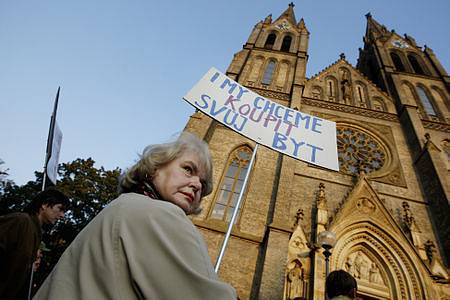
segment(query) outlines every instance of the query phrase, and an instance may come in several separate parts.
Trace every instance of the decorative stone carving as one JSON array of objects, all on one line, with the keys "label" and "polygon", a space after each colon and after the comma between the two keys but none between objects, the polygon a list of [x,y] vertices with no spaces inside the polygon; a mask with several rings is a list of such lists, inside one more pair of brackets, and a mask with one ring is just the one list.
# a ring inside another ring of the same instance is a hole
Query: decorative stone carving
[{"label": "decorative stone carving", "polygon": [[348,256],[345,263],[345,269],[348,273],[353,274],[355,273],[354,268],[353,261],[350,256]]},{"label": "decorative stone carving", "polygon": [[424,128],[436,130],[445,132],[450,133],[450,125],[444,123],[436,122],[425,120],[422,119],[422,123],[424,127]]},{"label": "decorative stone carving", "polygon": [[254,91],[262,96],[274,99],[290,101],[289,94],[288,94],[277,92],[267,91],[262,89],[254,88],[253,89]]},{"label": "decorative stone carving", "polygon": [[[335,269],[345,268],[345,263],[349,256],[352,260],[356,253],[354,252],[348,255],[345,254],[345,249],[354,245],[365,243],[371,248],[376,249],[384,259],[384,262],[387,266],[387,272],[397,279],[396,289],[391,292],[397,295],[397,299],[423,299],[424,297],[421,291],[419,278],[416,275],[416,267],[409,262],[409,256],[398,244],[399,241],[395,241],[389,236],[377,228],[368,224],[364,225],[356,225],[351,227],[352,230],[357,231],[361,230],[361,233],[352,235],[351,238],[347,238],[334,250],[333,255],[337,259]],[[391,279],[384,277],[383,272],[380,271],[384,284],[388,281],[393,284]],[[407,272],[410,276],[407,282],[403,276],[403,272]],[[407,296],[407,288],[413,293],[412,298]],[[402,261],[402,265],[399,265],[398,260]],[[341,262],[339,257],[344,257]],[[395,258],[392,254],[395,253]],[[377,264],[378,268],[381,265]],[[386,247],[388,245],[390,249]]]},{"label": "decorative stone carving", "polygon": [[301,221],[303,220],[303,210],[299,209],[296,215],[294,225],[294,229],[288,245],[288,251],[287,264],[285,272],[284,292],[283,297],[284,300],[307,299],[307,294],[310,269],[310,249],[308,241],[301,225]]},{"label": "decorative stone carving", "polygon": [[346,259],[344,267],[347,272],[348,272],[357,279],[368,282],[377,284],[384,285],[384,281],[381,274],[380,270],[375,262],[374,262],[366,255],[362,251],[358,251],[355,253],[351,253]]},{"label": "decorative stone carving", "polygon": [[431,262],[433,258],[434,253],[436,250],[435,251],[435,246],[433,242],[431,240],[427,240],[424,244],[424,246],[427,258],[429,262]]},{"label": "decorative stone carving", "polygon": [[317,199],[317,207],[319,208],[326,209],[327,204],[325,196],[325,185],[322,183],[319,184],[319,189]]},{"label": "decorative stone carving", "polygon": [[406,201],[403,201],[402,206],[404,211],[403,218],[404,223],[407,229],[410,230],[414,221],[414,217],[412,215],[409,205]]},{"label": "decorative stone carving", "polygon": [[369,214],[373,213],[376,209],[376,208],[375,204],[369,199],[364,197],[360,199],[359,199],[357,203],[357,208],[363,212],[364,213]]},{"label": "decorative stone carving", "polygon": [[285,300],[294,300],[305,299],[304,280],[304,270],[300,261],[296,259],[289,264],[287,268],[288,269],[287,273],[286,284],[286,295]]},{"label": "decorative stone carving", "polygon": [[292,227],[293,231],[296,228],[299,223],[299,222],[303,220],[304,214],[303,209],[299,208],[296,214],[294,223]]},{"label": "decorative stone carving", "polygon": [[346,173],[356,175],[360,170],[364,170],[368,174],[382,168],[386,162],[386,152],[385,147],[378,142],[378,141],[368,134],[348,126],[341,126],[337,128],[338,157],[341,171]]},{"label": "decorative stone carving", "polygon": [[388,181],[393,184],[395,185],[399,185],[400,184],[399,180],[400,178],[398,174],[392,174],[388,176]]},{"label": "decorative stone carving", "polygon": [[323,101],[306,98],[302,98],[302,103],[312,106],[338,111],[355,114],[368,117],[392,121],[399,122],[399,120],[396,114],[385,112],[369,110],[362,108],[355,107],[343,105],[336,103],[325,102]]},{"label": "decorative stone carving", "polygon": [[316,219],[317,229],[316,231],[317,235],[321,232],[325,230],[328,222],[328,218],[327,201],[325,195],[325,186],[322,182],[319,185],[319,190],[317,194],[317,210]]},{"label": "decorative stone carving", "polygon": [[383,284],[384,283],[382,277],[381,277],[379,268],[378,268],[374,262],[373,264],[372,262],[371,267],[369,270],[369,281],[373,283],[379,284]]},{"label": "decorative stone carving", "polygon": [[367,269],[368,264],[365,258],[363,258],[363,257],[360,251],[359,251],[356,256],[354,260],[354,277],[358,278],[359,279],[363,279],[367,280],[368,278],[368,267]]},{"label": "decorative stone carving", "polygon": [[402,204],[404,211],[403,220],[405,224],[406,229],[410,235],[410,237],[413,243],[416,247],[418,251],[421,258],[425,260],[427,256],[425,248],[422,244],[421,236],[421,232],[409,207],[409,205],[405,200]]}]

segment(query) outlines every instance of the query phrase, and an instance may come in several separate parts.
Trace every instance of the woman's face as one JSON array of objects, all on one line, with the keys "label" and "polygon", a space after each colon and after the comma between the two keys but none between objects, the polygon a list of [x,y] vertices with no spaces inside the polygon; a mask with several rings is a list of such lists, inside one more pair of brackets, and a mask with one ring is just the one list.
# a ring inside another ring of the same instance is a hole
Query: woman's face
[{"label": "woman's face", "polygon": [[158,169],[153,177],[153,184],[158,192],[164,200],[171,202],[184,210],[186,214],[190,214],[194,212],[196,208],[200,205],[202,190],[202,184],[205,180],[205,171],[201,167],[200,161],[197,155],[191,152],[184,152],[181,156],[160,168]]}]

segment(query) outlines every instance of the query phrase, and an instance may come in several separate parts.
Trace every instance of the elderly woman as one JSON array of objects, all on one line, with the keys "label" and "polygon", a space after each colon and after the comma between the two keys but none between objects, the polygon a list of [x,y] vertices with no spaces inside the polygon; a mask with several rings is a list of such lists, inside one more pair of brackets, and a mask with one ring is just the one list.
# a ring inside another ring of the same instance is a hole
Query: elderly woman
[{"label": "elderly woman", "polygon": [[100,212],[76,238],[63,254],[57,264],[36,295],[34,299],[216,299],[236,299],[235,289],[220,281],[215,273],[203,239],[190,220],[186,215],[199,213],[202,198],[212,191],[212,163],[207,145],[192,134],[183,133],[175,142],[147,147],[138,162],[123,174],[119,184],[121,195]]}]

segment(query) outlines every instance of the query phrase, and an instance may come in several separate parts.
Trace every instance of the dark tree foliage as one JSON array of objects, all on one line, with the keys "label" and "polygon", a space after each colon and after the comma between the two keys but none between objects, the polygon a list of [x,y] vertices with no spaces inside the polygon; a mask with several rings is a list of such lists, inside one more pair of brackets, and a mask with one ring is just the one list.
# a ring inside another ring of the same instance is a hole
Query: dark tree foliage
[{"label": "dark tree foliage", "polygon": [[0,215],[3,215],[12,212],[22,211],[32,198],[40,191],[41,191],[43,174],[42,172],[35,172],[36,181],[29,181],[26,185],[19,186],[12,182],[4,187],[0,194]]},{"label": "dark tree foliage", "polygon": [[9,169],[5,168],[1,165],[4,165],[4,162],[1,158],[0,161],[0,197],[6,187],[13,184],[13,181],[7,178],[9,174],[8,173]]},{"label": "dark tree foliage", "polygon": [[[102,166],[98,169],[94,167],[95,160],[89,159],[77,159],[72,162],[60,164],[58,169],[59,179],[57,183],[57,188],[66,194],[70,199],[70,206],[67,212],[64,220],[58,222],[53,226],[49,228],[44,228],[43,242],[49,250],[45,252],[38,270],[34,275],[35,289],[39,287],[53,268],[61,255],[67,247],[80,231],[112,200],[118,196],[117,189],[117,183],[121,170],[117,168],[113,170],[105,170]],[[21,211],[32,198],[41,190],[43,173],[35,172],[36,177],[36,181],[30,181],[21,187],[13,184],[6,186],[4,190],[0,195],[0,215],[16,211]]]}]

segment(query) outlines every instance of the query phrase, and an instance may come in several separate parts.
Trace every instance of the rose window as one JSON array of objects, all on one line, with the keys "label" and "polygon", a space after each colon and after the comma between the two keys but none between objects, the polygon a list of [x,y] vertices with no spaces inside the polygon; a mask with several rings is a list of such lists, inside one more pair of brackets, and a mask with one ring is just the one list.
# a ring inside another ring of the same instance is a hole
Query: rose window
[{"label": "rose window", "polygon": [[340,170],[345,173],[354,174],[358,174],[360,170],[364,171],[367,174],[381,169],[386,164],[386,154],[384,149],[379,142],[369,135],[363,132],[347,127],[337,128],[337,135],[338,155]]}]

